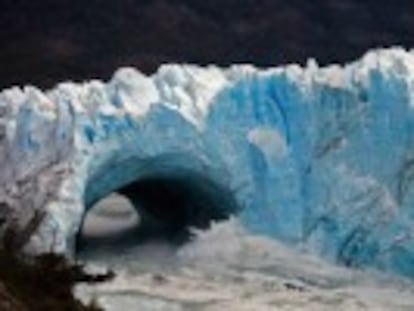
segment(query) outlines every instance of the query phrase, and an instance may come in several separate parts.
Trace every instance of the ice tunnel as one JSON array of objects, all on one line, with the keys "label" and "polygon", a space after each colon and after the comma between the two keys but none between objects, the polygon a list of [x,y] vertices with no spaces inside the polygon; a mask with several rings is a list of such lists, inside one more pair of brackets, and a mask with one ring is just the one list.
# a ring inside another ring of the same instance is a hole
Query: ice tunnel
[{"label": "ice tunnel", "polygon": [[149,218],[155,219],[167,230],[179,232],[193,226],[206,227],[211,220],[219,220],[234,214],[248,230],[278,239],[292,246],[307,250],[344,265],[359,267],[369,266],[414,277],[414,52],[396,48],[369,52],[362,59],[346,65],[334,65],[322,68],[312,59],[305,67],[294,65],[261,70],[245,64],[225,69],[187,65],[164,65],[153,76],[145,76],[133,68],[120,69],[109,82],[62,83],[45,93],[34,87],[13,88],[0,92],[0,211],[2,218],[0,234],[9,227],[24,228],[33,214],[40,209],[46,216],[26,245],[27,252],[55,251],[70,254],[73,250],[73,241],[89,208],[110,193],[118,192],[128,197]]}]

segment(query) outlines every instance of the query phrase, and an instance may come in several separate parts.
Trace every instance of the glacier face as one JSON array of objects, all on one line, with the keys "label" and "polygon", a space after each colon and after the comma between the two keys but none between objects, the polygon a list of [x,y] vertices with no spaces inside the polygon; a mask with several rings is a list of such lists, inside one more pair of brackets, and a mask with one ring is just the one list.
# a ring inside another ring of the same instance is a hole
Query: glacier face
[{"label": "glacier face", "polygon": [[305,68],[297,65],[260,70],[243,64],[223,70],[212,66],[204,68],[188,65],[164,65],[152,76],[148,77],[131,68],[120,69],[109,82],[92,81],[82,84],[64,83],[45,93],[32,87],[7,89],[0,94],[1,182],[0,197],[4,231],[7,226],[24,226],[36,210],[46,211],[46,217],[26,247],[28,251],[56,250],[69,253],[73,251],[73,242],[87,210],[93,203],[124,186],[149,176],[203,176],[230,191],[241,210],[237,215],[248,230],[277,238],[287,243],[311,250],[333,261],[352,266],[372,266],[414,278],[414,244],[412,226],[414,222],[414,188],[412,184],[414,175],[414,54],[398,48],[368,52],[361,60],[344,66],[334,65],[322,69],[311,59]]}]

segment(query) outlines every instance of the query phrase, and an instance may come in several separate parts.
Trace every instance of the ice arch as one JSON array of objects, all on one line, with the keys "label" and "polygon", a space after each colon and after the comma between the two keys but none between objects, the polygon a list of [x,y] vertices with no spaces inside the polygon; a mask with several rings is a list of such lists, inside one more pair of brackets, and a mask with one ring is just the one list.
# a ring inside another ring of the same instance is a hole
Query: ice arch
[{"label": "ice arch", "polygon": [[[150,78],[133,69],[122,69],[107,83],[96,81],[81,84],[65,83],[45,93],[33,87],[8,89],[0,93],[0,200],[1,229],[23,227],[36,210],[45,211],[46,217],[27,245],[27,251],[55,250],[71,254],[73,239],[90,204],[112,191],[122,189],[132,195],[127,185],[135,185],[138,193],[143,189],[174,186],[170,193],[196,193],[214,206],[212,210],[197,204],[197,211],[227,211],[236,206],[239,219],[248,229],[310,249],[334,261],[353,266],[369,265],[414,277],[414,163],[414,53],[399,49],[372,51],[360,60],[344,66],[333,65],[322,69],[312,60],[304,68],[297,65],[261,70],[248,66],[235,66],[225,70],[213,67],[166,65]],[[150,211],[153,199],[141,195],[139,199],[150,201],[147,206]]]},{"label": "ice arch", "polygon": [[[150,159],[143,160],[137,159],[131,160],[121,163],[89,181],[85,194],[85,215],[94,204],[112,192],[120,194],[129,200],[132,205],[136,208],[144,225],[148,226],[147,222],[173,236],[181,236],[185,238],[191,228],[207,229],[213,221],[224,220],[239,212],[240,208],[230,188],[224,184],[209,172],[207,168],[201,171],[202,166],[195,165],[195,160],[182,155],[165,155]],[[115,171],[123,171],[129,169],[131,178],[120,179],[114,182],[113,176]]]}]

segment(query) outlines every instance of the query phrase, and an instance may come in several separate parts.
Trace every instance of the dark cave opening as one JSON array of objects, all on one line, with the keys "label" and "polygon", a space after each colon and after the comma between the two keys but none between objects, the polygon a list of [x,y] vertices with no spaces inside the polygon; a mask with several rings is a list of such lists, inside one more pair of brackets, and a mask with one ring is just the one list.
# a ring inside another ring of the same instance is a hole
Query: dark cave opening
[{"label": "dark cave opening", "polygon": [[91,252],[94,248],[111,247],[115,250],[150,242],[163,240],[174,245],[180,245],[191,239],[192,233],[191,228],[208,229],[212,221],[220,221],[225,220],[239,211],[239,207],[231,191],[219,184],[199,174],[191,173],[183,173],[179,174],[159,174],[142,178],[117,189],[88,208],[78,235],[76,246],[78,252],[87,250]]}]

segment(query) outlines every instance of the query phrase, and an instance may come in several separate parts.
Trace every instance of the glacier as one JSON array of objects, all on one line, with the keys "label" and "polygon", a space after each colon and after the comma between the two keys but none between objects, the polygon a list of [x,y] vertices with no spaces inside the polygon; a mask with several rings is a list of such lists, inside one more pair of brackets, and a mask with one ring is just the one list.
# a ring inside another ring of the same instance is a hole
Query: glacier
[{"label": "glacier", "polygon": [[315,60],[311,60],[303,67],[295,64],[267,69],[259,69],[249,65],[235,65],[226,69],[188,65],[164,65],[149,77],[132,68],[119,69],[108,83],[95,80],[83,83],[65,82],[46,92],[32,86],[10,88],[0,92],[0,195],[1,235],[11,227],[24,229],[34,214],[41,211],[45,216],[25,247],[26,251],[33,253],[53,250],[70,255],[74,253],[76,236],[86,214],[93,204],[113,192],[125,193],[142,210],[154,208],[161,193],[149,196],[147,190],[133,192],[149,180],[156,180],[155,185],[179,185],[180,194],[185,193],[194,210],[184,212],[164,206],[161,211],[172,222],[186,216],[185,224],[198,225],[207,219],[191,219],[192,215],[202,215],[215,220],[235,215],[249,231],[279,239],[289,245],[318,254],[334,262],[353,267],[371,267],[414,278],[414,186],[414,51],[394,48],[370,51],[359,60],[348,64],[319,67]]}]

